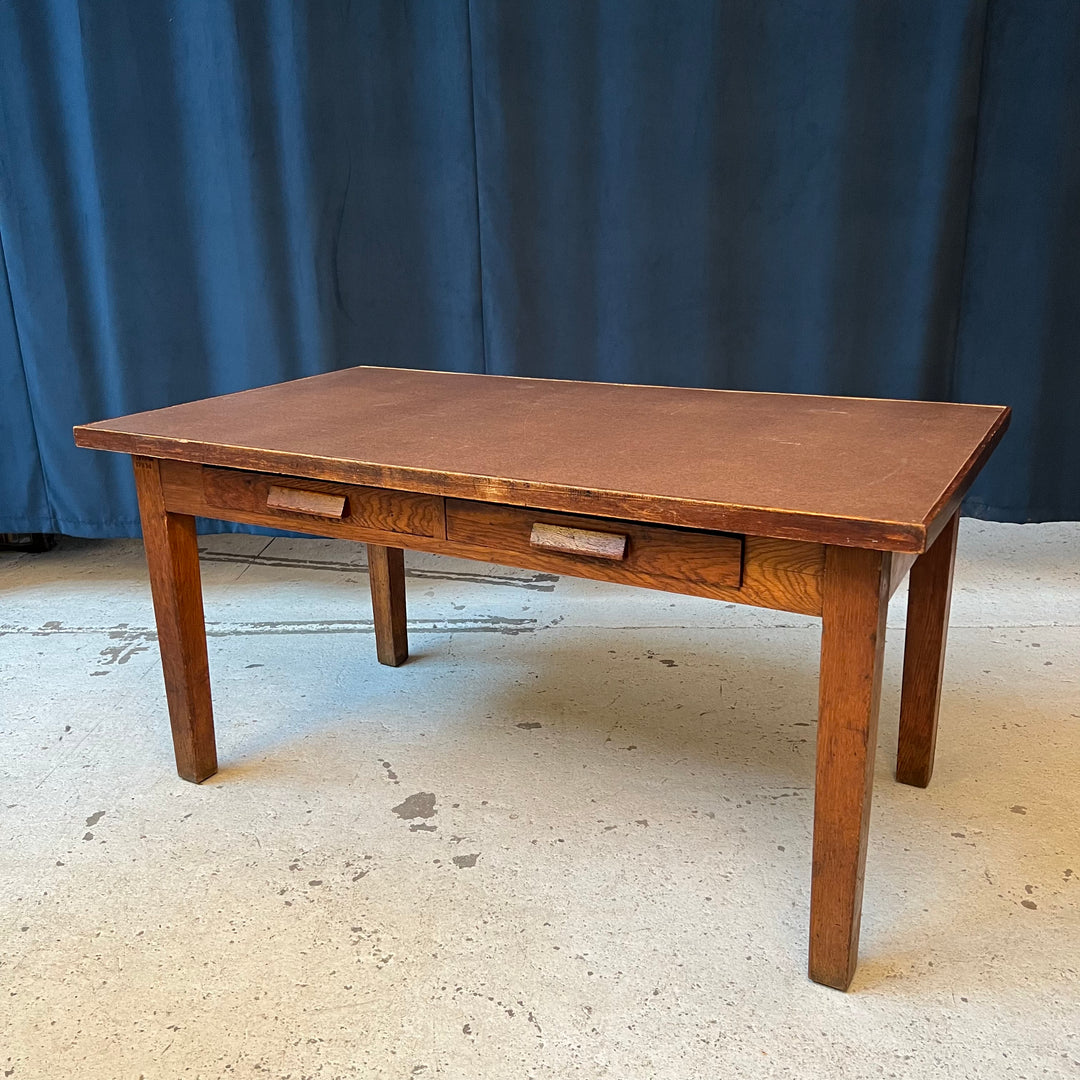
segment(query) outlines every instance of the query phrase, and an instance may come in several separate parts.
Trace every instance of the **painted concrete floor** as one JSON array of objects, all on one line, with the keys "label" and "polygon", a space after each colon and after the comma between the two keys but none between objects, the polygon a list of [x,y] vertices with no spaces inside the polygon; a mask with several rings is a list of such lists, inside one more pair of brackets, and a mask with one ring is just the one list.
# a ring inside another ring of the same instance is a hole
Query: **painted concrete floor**
[{"label": "painted concrete floor", "polygon": [[[198,788],[175,777],[140,543],[67,541],[54,553],[0,557],[0,1074],[28,1078],[412,1078],[1078,1077],[1080,1068],[1080,525],[1011,526],[963,522],[936,774],[925,792],[891,780],[903,634],[889,635],[859,971],[846,996],[805,978],[818,629],[811,619],[425,556],[409,557],[412,660],[398,671],[376,665],[362,546],[325,541],[208,535],[201,544],[222,772]],[[896,597],[889,626],[903,625],[902,595]]]}]

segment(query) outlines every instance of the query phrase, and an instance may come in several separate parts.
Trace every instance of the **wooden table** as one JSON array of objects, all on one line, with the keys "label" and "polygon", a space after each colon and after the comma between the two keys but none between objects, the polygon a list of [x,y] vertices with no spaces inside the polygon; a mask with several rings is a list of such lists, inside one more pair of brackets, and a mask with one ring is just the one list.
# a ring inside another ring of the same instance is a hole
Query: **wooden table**
[{"label": "wooden table", "polygon": [[1007,427],[1010,410],[1002,407],[630,386],[360,367],[75,428],[79,446],[130,453],[133,458],[179,776],[200,783],[217,769],[195,524],[197,515],[367,543],[378,660],[395,667],[407,658],[403,549],[407,548],[822,616],[809,956],[810,978],[846,990],[856,964],[888,599],[911,571],[896,779],[925,787],[933,764],[960,500]]}]

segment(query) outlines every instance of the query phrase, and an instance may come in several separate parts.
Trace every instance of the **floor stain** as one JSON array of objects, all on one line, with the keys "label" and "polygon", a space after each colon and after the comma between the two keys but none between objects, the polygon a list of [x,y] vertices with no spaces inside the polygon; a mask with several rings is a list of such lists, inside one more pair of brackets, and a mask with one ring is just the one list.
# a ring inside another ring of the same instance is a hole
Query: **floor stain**
[{"label": "floor stain", "polygon": [[543,726],[541,723],[533,721],[534,722],[525,722],[519,723],[515,726],[524,730],[532,730],[539,729]]},{"label": "floor stain", "polygon": [[104,809],[96,812],[86,819],[85,823],[87,828],[93,827],[105,816],[106,812]]},{"label": "floor stain", "polygon": [[[152,627],[108,626],[67,626],[51,621],[39,627],[11,624],[0,624],[0,636],[11,634],[35,636],[90,634],[105,634],[118,643],[100,651],[106,665],[123,664],[138,653],[147,651],[157,640],[157,631]],[[374,621],[370,619],[356,620],[308,620],[243,622],[231,624],[207,622],[206,631],[207,638],[227,638],[253,636],[349,634],[374,634]],[[536,619],[490,615],[465,618],[409,620],[408,627],[411,632],[429,634],[496,633],[514,636],[537,631],[540,627]]]},{"label": "floor stain", "polygon": [[[117,643],[101,650],[100,655],[103,659],[103,666],[126,664],[133,656],[149,651],[152,641],[156,639],[156,632],[151,636],[147,628],[128,628],[126,624],[121,624],[116,628],[108,631],[108,637]],[[49,633],[62,632],[62,628],[58,626],[50,628]]]},{"label": "floor stain", "polygon": [[470,868],[475,866],[480,853],[474,853],[472,854],[453,856],[452,861],[459,869],[464,868]]},{"label": "floor stain", "polygon": [[435,810],[436,794],[427,792],[418,792],[410,796],[398,805],[392,808],[392,812],[405,821],[417,818],[430,818],[438,812]]}]

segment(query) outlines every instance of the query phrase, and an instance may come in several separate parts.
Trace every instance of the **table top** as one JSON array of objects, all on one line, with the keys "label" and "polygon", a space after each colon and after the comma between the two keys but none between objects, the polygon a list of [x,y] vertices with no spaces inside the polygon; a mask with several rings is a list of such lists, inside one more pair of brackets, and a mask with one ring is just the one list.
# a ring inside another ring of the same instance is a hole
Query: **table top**
[{"label": "table top", "polygon": [[1001,437],[1010,419],[1008,407],[575,382],[358,366],[290,382],[80,426],[74,430],[78,445],[141,455],[613,517],[908,552],[926,550]]}]

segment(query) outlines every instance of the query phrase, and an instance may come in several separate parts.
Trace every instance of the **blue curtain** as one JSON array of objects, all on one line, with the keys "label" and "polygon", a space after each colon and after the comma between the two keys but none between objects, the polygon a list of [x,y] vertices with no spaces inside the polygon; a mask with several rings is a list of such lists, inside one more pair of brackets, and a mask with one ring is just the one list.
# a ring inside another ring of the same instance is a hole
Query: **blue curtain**
[{"label": "blue curtain", "polygon": [[1080,5],[1071,0],[945,0],[917,5],[900,0],[725,0],[658,4],[651,0],[424,0],[375,3],[215,0],[108,4],[70,0],[12,0],[0,6],[0,531],[60,531],[89,537],[138,533],[128,462],[73,447],[72,424],[360,363],[707,386],[1011,403],[1015,426],[970,497],[966,511],[1004,520],[1080,518],[1080,443],[1075,423],[1080,327]]},{"label": "blue curtain", "polygon": [[0,229],[11,301],[0,314],[5,469],[0,470],[0,531],[58,531],[85,536],[139,534],[130,465],[122,457],[73,449],[72,424],[288,379],[358,363],[482,370],[476,187],[467,8],[463,3],[380,4],[180,2],[113,3],[27,0],[0,5]]},{"label": "blue curtain", "polygon": [[1053,3],[993,0],[990,7],[956,355],[952,391],[958,400],[1009,403],[1015,408],[1011,428],[968,498],[967,512],[1002,521],[1080,520],[1080,230],[1080,3],[1070,0]]}]

